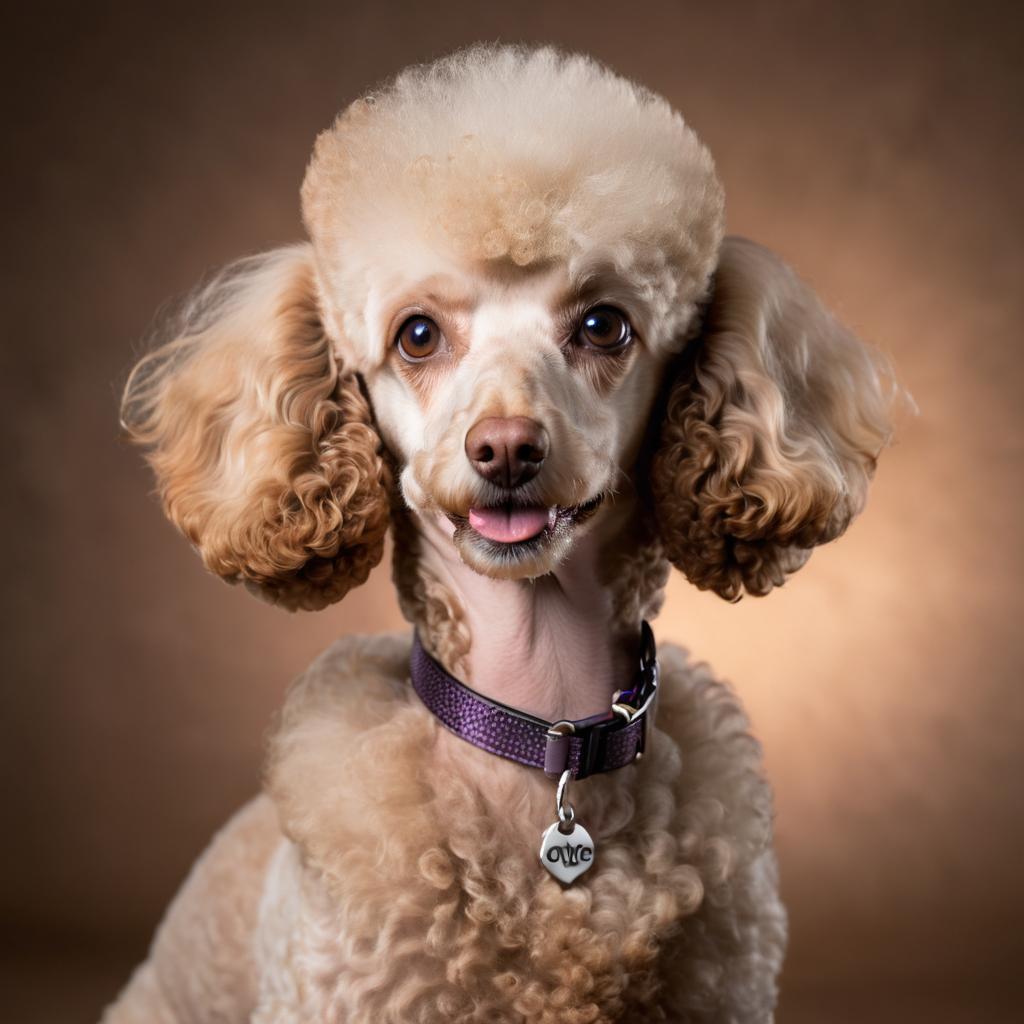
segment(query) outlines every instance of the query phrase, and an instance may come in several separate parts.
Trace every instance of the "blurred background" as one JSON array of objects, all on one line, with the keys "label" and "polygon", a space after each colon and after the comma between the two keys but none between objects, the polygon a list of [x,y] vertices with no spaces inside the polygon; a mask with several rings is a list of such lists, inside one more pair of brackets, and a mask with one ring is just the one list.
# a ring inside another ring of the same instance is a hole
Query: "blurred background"
[{"label": "blurred background", "polygon": [[674,578],[657,632],[686,646],[734,683],[750,710],[777,796],[778,849],[793,933],[778,1021],[993,1022],[1020,1020],[1024,700],[1021,685],[1022,216],[1024,53],[1020,6],[994,3],[612,2],[503,4],[323,4],[47,5],[5,24],[4,111],[3,435],[3,667],[0,756],[4,798],[0,869],[0,945],[5,1022],[93,1022],[142,956],[163,909],[213,830],[258,788],[263,734],[289,680],[339,634],[401,626],[386,566],[345,603],[315,615],[281,613],[210,577],[161,515],[139,455],[117,440],[117,388],[157,308],[219,263],[301,237],[297,192],[314,137],[346,103],[395,70],[476,40],[549,41],[591,53],[670,98],[712,149],[727,189],[729,227],[783,253],[855,330],[888,351],[921,409],[883,459],[867,511],[840,542],[820,550],[784,590],[733,607]]}]

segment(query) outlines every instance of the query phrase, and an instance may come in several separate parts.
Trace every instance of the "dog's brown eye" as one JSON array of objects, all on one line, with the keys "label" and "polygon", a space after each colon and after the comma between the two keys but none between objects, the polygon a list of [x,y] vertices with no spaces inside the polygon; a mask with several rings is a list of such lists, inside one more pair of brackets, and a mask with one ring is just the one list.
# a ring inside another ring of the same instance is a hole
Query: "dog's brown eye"
[{"label": "dog's brown eye", "polygon": [[583,318],[577,332],[577,339],[582,343],[593,348],[608,351],[624,346],[631,340],[632,330],[630,323],[622,313],[613,307],[601,306],[588,311]]},{"label": "dog's brown eye", "polygon": [[423,360],[433,355],[439,348],[442,338],[441,332],[437,324],[426,316],[415,316],[406,321],[399,330],[396,340],[400,354],[407,360],[414,362]]}]

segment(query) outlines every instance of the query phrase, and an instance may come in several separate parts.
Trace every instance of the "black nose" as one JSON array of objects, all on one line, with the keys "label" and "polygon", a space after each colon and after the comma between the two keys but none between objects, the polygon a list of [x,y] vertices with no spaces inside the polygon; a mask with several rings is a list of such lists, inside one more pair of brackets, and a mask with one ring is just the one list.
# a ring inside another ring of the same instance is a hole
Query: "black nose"
[{"label": "black nose", "polygon": [[535,478],[549,451],[549,439],[546,429],[534,420],[521,417],[488,417],[477,422],[468,432],[465,443],[466,454],[477,473],[490,482],[510,489]]}]

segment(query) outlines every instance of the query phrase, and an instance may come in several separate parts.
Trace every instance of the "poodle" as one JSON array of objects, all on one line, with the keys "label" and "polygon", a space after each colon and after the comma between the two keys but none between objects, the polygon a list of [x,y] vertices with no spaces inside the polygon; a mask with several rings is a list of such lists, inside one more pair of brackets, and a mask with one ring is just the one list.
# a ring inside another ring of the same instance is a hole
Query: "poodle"
[{"label": "poodle", "polygon": [[394,582],[410,634],[342,638],[293,684],[268,740],[264,791],[227,823],[193,868],[138,968],[103,1022],[545,1022],[769,1022],[787,935],[772,845],[772,805],[758,749],[736,695],[674,645],[655,650],[650,632],[672,566],[729,601],[770,592],[861,511],[877,458],[890,436],[891,375],[882,359],[843,328],[778,256],[748,240],[723,236],[724,198],[710,154],[668,102],[590,59],[545,48],[478,46],[406,72],[347,108],[317,140],[300,194],[309,241],[238,262],[204,285],[127,381],[121,418],[130,437],[145,447],[166,512],[212,572],[288,610],[325,608],[365,581],[392,537]]}]

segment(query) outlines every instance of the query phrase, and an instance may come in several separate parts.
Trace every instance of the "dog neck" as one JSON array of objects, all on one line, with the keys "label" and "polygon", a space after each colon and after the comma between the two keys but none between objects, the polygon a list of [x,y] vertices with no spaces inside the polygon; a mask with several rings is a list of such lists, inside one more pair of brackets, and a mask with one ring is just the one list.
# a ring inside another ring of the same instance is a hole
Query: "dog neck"
[{"label": "dog neck", "polygon": [[[396,576],[405,609],[417,626],[426,646],[453,675],[485,696],[550,721],[580,719],[609,709],[613,692],[632,685],[640,621],[650,602],[637,601],[635,593],[625,610],[621,598],[621,573],[607,573],[630,534],[631,509],[621,508],[599,527],[578,539],[568,557],[553,572],[533,580],[501,580],[480,575],[460,561],[446,520],[422,518],[410,525],[417,533],[413,566],[396,551]],[[657,601],[665,577],[659,570],[648,581]],[[414,573],[414,582],[409,586],[408,569]]]}]

